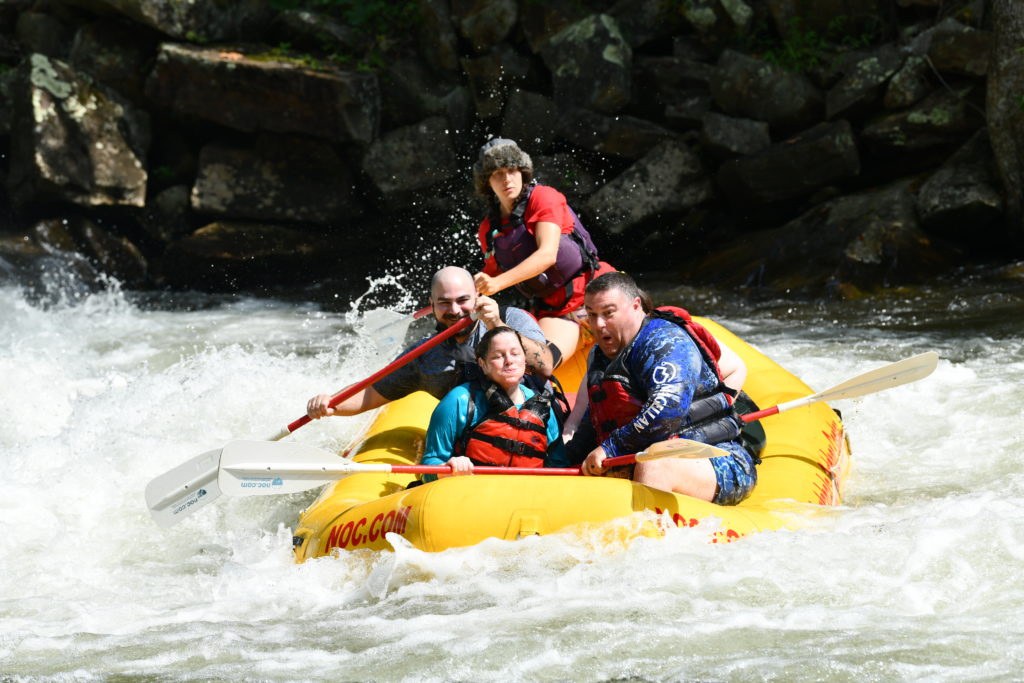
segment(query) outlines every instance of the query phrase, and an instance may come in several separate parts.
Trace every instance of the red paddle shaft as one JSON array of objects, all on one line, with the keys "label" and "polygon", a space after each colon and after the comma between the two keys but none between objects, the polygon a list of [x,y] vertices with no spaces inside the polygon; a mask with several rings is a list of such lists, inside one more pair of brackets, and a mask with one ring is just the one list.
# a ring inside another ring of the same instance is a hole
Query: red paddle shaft
[{"label": "red paddle shaft", "polygon": [[[329,403],[329,407],[334,407],[385,376],[405,365],[469,326],[473,321],[470,317],[466,317],[432,338],[408,352],[377,372],[361,381],[356,383],[332,398]],[[308,415],[304,415],[287,425],[286,431],[282,431],[278,437],[272,440],[288,435],[313,420]],[[445,468],[449,473],[451,468]]]},{"label": "red paddle shaft", "polygon": [[[519,475],[523,474],[565,476],[578,476],[582,474],[581,468],[533,468],[490,466],[474,466],[472,473],[478,475],[486,474],[495,475]],[[452,468],[447,465],[390,465],[390,472],[404,474],[452,474]],[[606,459],[601,466],[608,468],[617,466],[633,464],[636,460],[635,453]]]}]

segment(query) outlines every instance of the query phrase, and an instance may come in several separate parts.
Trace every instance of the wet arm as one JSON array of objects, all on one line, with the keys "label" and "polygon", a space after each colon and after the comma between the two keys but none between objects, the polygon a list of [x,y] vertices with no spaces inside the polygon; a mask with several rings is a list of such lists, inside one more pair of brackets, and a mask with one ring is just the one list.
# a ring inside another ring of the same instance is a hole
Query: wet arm
[{"label": "wet arm", "polygon": [[349,386],[334,395],[322,394],[312,397],[307,403],[307,415],[314,419],[330,416],[349,416],[362,413],[380,407],[389,402],[371,386],[357,393],[333,407],[329,407],[329,403],[334,397],[347,391]]},{"label": "wet arm", "polygon": [[537,244],[537,249],[521,262],[512,268],[489,279],[487,286],[490,291],[481,291],[481,293],[489,295],[503,290],[514,285],[539,275],[555,265],[561,238],[561,229],[557,224],[550,222],[537,222],[534,227],[534,234]]}]

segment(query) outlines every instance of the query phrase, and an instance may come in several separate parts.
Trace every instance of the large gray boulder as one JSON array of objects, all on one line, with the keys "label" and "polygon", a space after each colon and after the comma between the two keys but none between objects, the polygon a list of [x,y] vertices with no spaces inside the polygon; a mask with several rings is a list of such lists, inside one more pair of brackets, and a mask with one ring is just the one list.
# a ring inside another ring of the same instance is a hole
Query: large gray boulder
[{"label": "large gray boulder", "polygon": [[943,24],[933,35],[928,46],[928,56],[936,69],[941,72],[948,74],[975,77],[984,77],[987,73],[994,35],[990,32],[952,23]]},{"label": "large gray boulder", "polygon": [[419,123],[394,130],[383,136],[371,144],[363,161],[363,170],[367,174],[386,201],[386,208],[393,208],[391,200],[401,200],[409,197],[412,193],[430,188],[457,175],[459,170],[450,132],[444,117],[431,117]]},{"label": "large gray boulder", "polygon": [[29,10],[19,14],[15,27],[15,36],[22,51],[26,54],[42,54],[54,59],[67,60],[68,50],[73,34],[73,27],[50,12]]},{"label": "large gray boulder", "polygon": [[233,49],[195,46],[166,43],[161,45],[155,66],[146,83],[146,94],[158,104],[178,113],[217,123],[237,130],[303,134],[338,141],[370,142],[376,137],[380,114],[379,88],[376,76],[370,73],[323,66],[315,68],[281,54],[247,55]]},{"label": "large gray boulder", "polygon": [[538,54],[550,38],[571,25],[586,18],[590,13],[585,5],[577,0],[547,0],[543,2],[531,3],[528,11],[523,12],[519,19],[519,24],[532,52]]},{"label": "large gray boulder", "polygon": [[459,57],[458,38],[454,29],[451,13],[450,4],[447,0],[418,0],[418,8],[421,21],[417,35],[419,47],[427,62],[437,72],[456,72],[459,67]]},{"label": "large gray boulder", "polygon": [[704,175],[701,163],[697,156],[680,141],[672,141],[658,146],[587,199],[584,205],[585,216],[611,234],[620,234],[651,219],[668,214],[677,213],[705,202],[714,195],[710,180]]},{"label": "large gray boulder", "polygon": [[11,150],[9,186],[12,199],[18,205],[62,201],[87,206],[142,206],[145,200],[147,180],[146,155],[150,137],[148,116],[115,93],[62,62],[35,53],[23,63],[11,91],[16,111],[11,128]]},{"label": "large gray boulder", "polygon": [[288,44],[297,49],[322,51],[327,50],[334,50],[349,54],[363,54],[370,45],[370,41],[364,34],[326,14],[302,9],[288,9],[277,15],[272,25],[272,34],[280,41]]},{"label": "large gray boulder", "polygon": [[231,40],[254,35],[261,35],[273,15],[270,3],[266,0],[186,0],[69,0],[75,4],[92,9],[99,14],[106,14],[112,11],[178,40],[190,40],[200,42]]},{"label": "large gray boulder", "polygon": [[917,195],[917,208],[922,224],[929,232],[959,238],[966,242],[983,238],[986,228],[993,228],[1002,215],[1004,206],[1002,195],[998,189],[999,181],[987,135],[981,130],[945,162],[921,187]]},{"label": "large gray boulder", "polygon": [[704,117],[701,132],[701,147],[714,157],[719,159],[754,154],[770,147],[771,141],[768,123],[726,116],[709,111]]},{"label": "large gray boulder", "polygon": [[935,89],[932,80],[932,69],[925,57],[910,54],[904,62],[902,67],[896,71],[888,82],[882,102],[884,107],[888,109],[904,109],[912,106],[923,99]]},{"label": "large gray boulder", "polygon": [[661,0],[619,0],[608,10],[608,14],[616,20],[630,45],[634,48],[680,33],[686,26],[683,16],[675,4]]},{"label": "large gray boulder", "polygon": [[820,120],[823,109],[823,98],[815,86],[804,76],[786,71],[766,61],[731,50],[724,50],[717,63],[717,78],[711,81],[711,92],[714,102],[723,112],[734,116],[764,121],[779,131],[792,132],[803,129]]},{"label": "large gray boulder", "polygon": [[630,102],[631,88],[632,51],[614,19],[607,15],[600,14],[590,16],[567,27],[550,38],[541,49],[541,55],[552,75],[555,100],[561,106],[572,108],[581,107],[604,113],[615,113],[621,110]]},{"label": "large gray boulder", "polygon": [[459,35],[464,38],[475,52],[479,54],[488,51],[491,47],[504,41],[516,23],[518,9],[516,0],[452,0],[451,7],[453,22]]},{"label": "large gray boulder", "polygon": [[710,94],[703,90],[690,90],[683,92],[677,93],[675,99],[666,103],[664,107],[664,117],[667,123],[677,129],[684,130],[702,127],[706,114],[713,111],[713,105]]},{"label": "large gray boulder", "polygon": [[351,173],[331,147],[309,138],[262,136],[255,145],[240,147],[214,143],[206,146],[200,151],[198,175],[191,196],[191,205],[196,212],[218,216],[276,222],[306,222],[324,225],[331,225],[359,215],[362,211],[354,199]]},{"label": "large gray boulder", "polygon": [[137,246],[130,240],[107,229],[88,219],[76,220],[73,229],[81,251],[103,272],[116,278],[129,287],[139,287],[147,281],[149,264]]},{"label": "large gray boulder", "polygon": [[11,244],[19,243],[25,248],[22,254],[33,257],[43,254],[58,258],[44,260],[41,264],[44,270],[61,269],[69,272],[60,274],[66,284],[99,285],[105,276],[113,277],[128,287],[139,287],[147,282],[148,264],[138,247],[130,240],[87,218],[75,217],[71,218],[50,218],[39,220],[33,224],[28,234],[7,242]]},{"label": "large gray boulder", "polygon": [[633,160],[641,158],[656,146],[678,137],[676,132],[647,120],[627,115],[607,116],[584,109],[577,109],[563,115],[560,136],[578,148],[609,156]]},{"label": "large gray boulder", "polygon": [[687,0],[678,9],[700,37],[701,41],[710,49],[717,53],[724,44],[733,44],[738,37],[749,32],[755,15],[752,6],[742,0]]},{"label": "large gray boulder", "polygon": [[123,21],[101,20],[82,26],[75,35],[69,53],[68,61],[75,69],[88,74],[97,81],[111,88],[140,106],[145,106],[143,91],[147,70],[155,54],[157,43],[153,33]]},{"label": "large gray boulder", "polygon": [[502,121],[502,136],[520,142],[528,153],[532,156],[547,149],[555,140],[561,114],[553,99],[537,93],[515,88],[509,95]]},{"label": "large gray boulder", "polygon": [[186,237],[171,244],[166,250],[160,262],[161,280],[171,286],[217,291],[233,291],[271,285],[309,283],[337,269],[339,256],[346,243],[338,237],[300,229],[260,223],[216,222],[202,227]]},{"label": "large gray boulder", "polygon": [[831,119],[860,114],[876,103],[885,94],[885,86],[903,65],[906,57],[895,45],[885,45],[868,53],[849,59],[842,78],[830,88],[826,96],[826,118]]},{"label": "large gray boulder", "polygon": [[634,61],[632,89],[633,93],[629,111],[644,113],[649,118],[656,119],[665,112],[666,107],[678,103],[692,93],[700,93],[707,97],[710,82],[717,76],[715,66],[709,63],[678,56],[639,56]]},{"label": "large gray boulder", "polygon": [[[440,115],[448,116],[453,126],[460,127],[460,122],[472,115],[472,107],[468,101],[466,86],[457,85],[456,79],[441,79],[429,69],[422,59],[412,53],[393,56],[377,76],[380,84],[382,107],[382,129],[391,129],[415,123],[431,116]],[[460,97],[466,100],[465,112],[457,112],[452,103]]]},{"label": "large gray boulder", "polygon": [[508,93],[510,88],[524,83],[528,74],[530,65],[527,58],[519,54],[508,45],[501,44],[488,53],[474,58],[466,57],[461,60],[462,69],[466,76],[478,116],[482,119],[490,119],[500,116],[505,106]]},{"label": "large gray boulder", "polygon": [[148,239],[153,243],[164,246],[190,233],[194,228],[190,201],[191,189],[188,185],[172,185],[151,195],[143,208],[135,212],[137,221]]},{"label": "large gray boulder", "polygon": [[605,179],[581,159],[579,154],[569,153],[558,153],[550,155],[531,155],[535,169],[535,179],[542,184],[553,186],[566,196],[570,205],[576,209],[582,206],[585,199],[603,186]]},{"label": "large gray boulder", "polygon": [[819,125],[799,135],[753,155],[730,160],[719,166],[718,181],[726,194],[738,202],[749,204],[768,204],[805,195],[830,184],[856,176],[860,169],[860,160],[852,128],[846,120]]},{"label": "large gray boulder", "polygon": [[930,239],[923,231],[918,220],[910,181],[901,181],[879,190],[843,197],[831,203],[824,229],[828,234],[842,236],[845,242],[841,252],[836,274],[840,280],[849,281],[860,287],[874,287],[919,282],[940,272],[952,264],[956,255],[946,247]]},{"label": "large gray boulder", "polygon": [[911,108],[875,117],[861,130],[861,138],[876,150],[895,151],[923,150],[955,144],[964,140],[984,124],[984,118],[976,104],[971,102],[974,86],[968,83],[951,91],[945,88],[939,89]]},{"label": "large gray boulder", "polygon": [[861,296],[864,290],[922,281],[951,266],[959,255],[929,237],[918,223],[910,183],[903,181],[877,190],[841,197],[811,209],[780,227],[746,234],[727,248],[707,256],[700,256],[687,266],[685,271],[690,278],[732,287],[765,289],[793,296],[832,296],[843,298]]},{"label": "large gray boulder", "polygon": [[13,115],[13,107],[16,95],[16,86],[18,74],[17,70],[8,69],[0,72],[0,136],[6,136],[10,134]]}]

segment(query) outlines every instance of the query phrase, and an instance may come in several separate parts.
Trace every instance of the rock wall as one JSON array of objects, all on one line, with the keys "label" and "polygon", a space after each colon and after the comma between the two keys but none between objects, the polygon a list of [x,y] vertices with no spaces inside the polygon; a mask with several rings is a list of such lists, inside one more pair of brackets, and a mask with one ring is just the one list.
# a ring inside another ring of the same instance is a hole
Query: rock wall
[{"label": "rock wall", "polygon": [[9,0],[0,7],[0,172],[0,276],[32,280],[44,266],[82,269],[82,262],[131,286],[241,290],[330,280],[358,290],[366,277],[399,271],[415,276],[452,261],[475,269],[481,261],[472,236],[483,208],[472,195],[470,169],[478,146],[494,134],[515,138],[535,161],[538,179],[565,192],[609,261],[622,268],[721,286],[849,297],[874,288],[925,281],[971,261],[1021,257],[1021,146],[1013,131],[1024,130],[1023,10],[1012,1],[886,0],[605,0],[407,0],[359,5],[291,0],[161,2],[157,0]]}]

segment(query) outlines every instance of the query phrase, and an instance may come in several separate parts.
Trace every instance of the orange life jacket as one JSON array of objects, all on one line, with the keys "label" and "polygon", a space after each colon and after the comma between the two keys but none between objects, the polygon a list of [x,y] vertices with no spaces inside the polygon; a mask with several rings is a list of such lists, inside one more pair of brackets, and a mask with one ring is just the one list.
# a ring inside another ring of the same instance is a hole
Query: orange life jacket
[{"label": "orange life jacket", "polygon": [[[490,381],[485,389],[480,382],[471,382],[470,387],[470,397],[467,414],[467,427],[453,447],[453,456],[465,455],[476,465],[490,465],[514,467],[544,467],[548,446],[547,423],[551,408],[551,395],[544,392],[537,392],[517,408],[502,389]],[[485,390],[489,408],[488,412],[478,424],[473,424],[475,406],[474,393]]]}]

